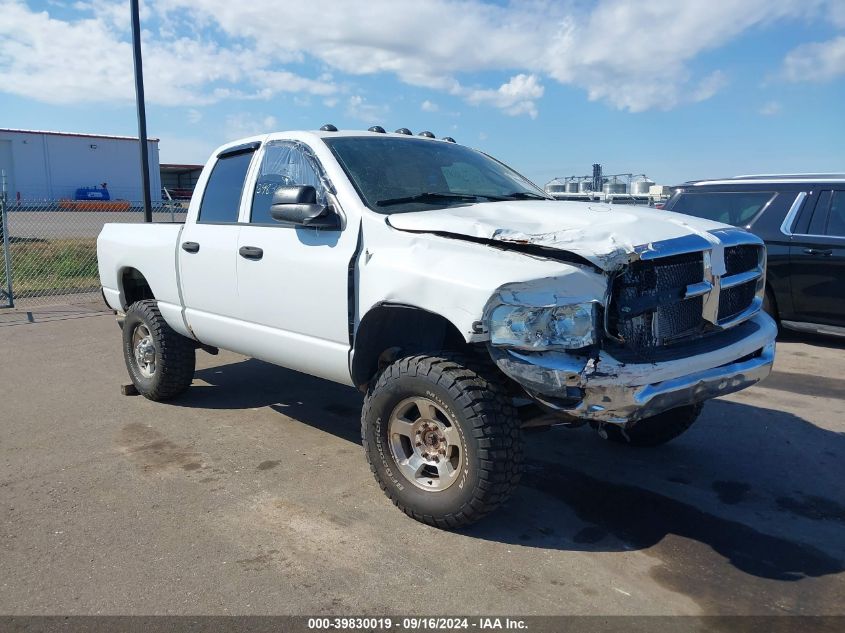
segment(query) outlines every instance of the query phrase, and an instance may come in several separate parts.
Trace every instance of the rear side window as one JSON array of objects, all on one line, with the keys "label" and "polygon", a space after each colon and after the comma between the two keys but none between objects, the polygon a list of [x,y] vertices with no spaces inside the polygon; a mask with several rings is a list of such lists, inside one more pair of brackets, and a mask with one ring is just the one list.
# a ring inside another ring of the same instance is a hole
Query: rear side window
[{"label": "rear side window", "polygon": [[801,235],[822,235],[824,231],[828,208],[830,203],[831,191],[828,190],[819,192],[810,198],[798,219],[792,232]]},{"label": "rear side window", "polygon": [[251,151],[221,158],[215,165],[207,183],[199,211],[198,222],[213,223],[237,223],[241,197],[247,171],[254,153]]},{"label": "rear side window", "polygon": [[834,191],[832,197],[828,221],[825,235],[837,237],[845,237],[845,191]]},{"label": "rear side window", "polygon": [[824,235],[828,216],[828,211],[832,195],[832,191],[823,191],[820,195],[807,231],[808,235]]},{"label": "rear side window", "polygon": [[775,197],[775,192],[686,192],[679,195],[672,207],[671,211],[737,226],[745,226]]}]

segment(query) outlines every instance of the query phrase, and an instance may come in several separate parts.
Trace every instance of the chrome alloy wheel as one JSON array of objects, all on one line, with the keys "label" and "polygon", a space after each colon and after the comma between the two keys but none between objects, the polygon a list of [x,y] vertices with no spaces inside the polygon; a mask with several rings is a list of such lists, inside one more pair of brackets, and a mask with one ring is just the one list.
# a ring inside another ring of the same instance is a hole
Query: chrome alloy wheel
[{"label": "chrome alloy wheel", "polygon": [[394,409],[389,419],[388,430],[389,447],[400,472],[409,482],[426,491],[443,491],[457,481],[463,462],[463,449],[459,430],[452,424],[442,407],[429,398],[413,397],[401,401]]},{"label": "chrome alloy wheel", "polygon": [[137,364],[139,372],[146,378],[150,378],[155,374],[156,368],[156,351],[154,345],[152,336],[148,328],[145,324],[139,323],[132,335],[132,346],[135,360]]}]

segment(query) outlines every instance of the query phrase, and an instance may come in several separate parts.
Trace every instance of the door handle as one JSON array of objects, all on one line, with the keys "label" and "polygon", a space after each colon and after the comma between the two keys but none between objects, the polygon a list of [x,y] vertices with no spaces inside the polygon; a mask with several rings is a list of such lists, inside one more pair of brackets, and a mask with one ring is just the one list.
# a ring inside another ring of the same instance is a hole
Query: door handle
[{"label": "door handle", "polygon": [[192,253],[197,253],[200,249],[200,244],[196,242],[186,241],[181,244],[182,249],[187,252]]},{"label": "door handle", "polygon": [[256,260],[260,260],[263,256],[263,249],[257,247],[251,246],[244,246],[239,249],[239,255],[247,259]]},{"label": "door handle", "polygon": [[809,255],[832,256],[832,249],[823,249],[809,248],[805,248],[803,252]]}]

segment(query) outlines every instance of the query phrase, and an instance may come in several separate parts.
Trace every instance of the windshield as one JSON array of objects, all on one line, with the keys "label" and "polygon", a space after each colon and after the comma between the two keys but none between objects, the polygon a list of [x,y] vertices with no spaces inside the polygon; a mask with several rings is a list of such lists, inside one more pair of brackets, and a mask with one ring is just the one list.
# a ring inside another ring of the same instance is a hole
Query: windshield
[{"label": "windshield", "polygon": [[418,211],[479,202],[528,199],[548,199],[544,192],[518,173],[480,152],[452,143],[410,138],[382,137],[338,137],[324,138],[367,206],[377,212],[387,214]]},{"label": "windshield", "polygon": [[694,193],[686,192],[678,195],[668,210],[741,227],[747,225],[776,194],[770,191],[740,192],[715,192],[711,191]]}]

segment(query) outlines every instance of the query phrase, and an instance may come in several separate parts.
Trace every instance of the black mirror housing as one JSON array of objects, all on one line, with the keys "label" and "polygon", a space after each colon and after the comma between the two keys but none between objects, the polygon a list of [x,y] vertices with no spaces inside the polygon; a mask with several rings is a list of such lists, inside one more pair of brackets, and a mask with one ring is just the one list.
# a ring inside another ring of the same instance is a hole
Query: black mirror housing
[{"label": "black mirror housing", "polygon": [[273,219],[281,223],[316,228],[326,228],[335,229],[340,228],[340,218],[328,207],[317,202],[316,189],[308,184],[301,186],[282,186],[275,191],[270,208],[270,214]]}]

